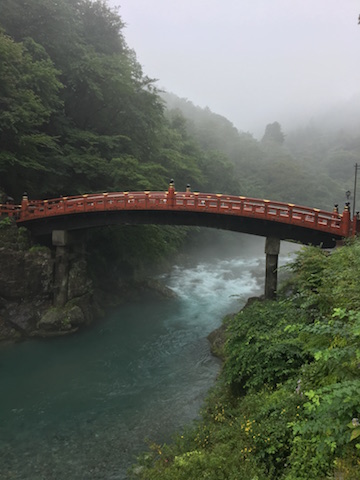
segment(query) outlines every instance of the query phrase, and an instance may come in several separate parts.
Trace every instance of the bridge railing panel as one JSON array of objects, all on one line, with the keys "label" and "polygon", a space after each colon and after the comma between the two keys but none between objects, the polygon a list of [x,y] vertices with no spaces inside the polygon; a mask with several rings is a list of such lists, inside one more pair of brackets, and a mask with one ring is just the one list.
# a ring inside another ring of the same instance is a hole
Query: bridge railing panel
[{"label": "bridge railing panel", "polygon": [[6,216],[17,219],[20,215],[21,208],[19,205],[9,204],[0,204],[0,217],[2,216]]}]

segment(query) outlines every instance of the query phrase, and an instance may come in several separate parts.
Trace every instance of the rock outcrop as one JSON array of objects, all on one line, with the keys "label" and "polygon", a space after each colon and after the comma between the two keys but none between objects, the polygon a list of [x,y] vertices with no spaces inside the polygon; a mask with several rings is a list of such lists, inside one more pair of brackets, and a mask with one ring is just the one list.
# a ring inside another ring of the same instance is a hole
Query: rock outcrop
[{"label": "rock outcrop", "polygon": [[55,285],[54,280],[55,256],[53,251],[48,247],[32,245],[29,233],[23,228],[19,228],[8,221],[0,221],[0,340],[12,340],[35,336],[50,336],[67,334],[92,321],[94,314],[92,283],[88,276],[86,261],[78,252],[69,254],[69,269],[67,291],[67,301],[64,306],[53,307]]}]

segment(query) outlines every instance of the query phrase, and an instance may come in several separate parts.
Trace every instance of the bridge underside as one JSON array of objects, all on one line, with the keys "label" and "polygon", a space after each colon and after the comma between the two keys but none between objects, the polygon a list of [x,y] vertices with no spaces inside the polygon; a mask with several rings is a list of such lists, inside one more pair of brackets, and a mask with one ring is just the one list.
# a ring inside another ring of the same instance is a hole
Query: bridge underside
[{"label": "bridge underside", "polygon": [[30,220],[17,223],[29,229],[34,236],[50,235],[53,230],[66,230],[70,231],[112,225],[130,225],[145,224],[176,225],[206,227],[233,231],[267,237],[275,237],[281,240],[293,240],[308,245],[319,245],[325,248],[333,248],[341,238],[325,232],[317,231],[304,227],[254,218],[202,212],[164,211],[123,210],[119,211],[95,212],[81,213]]}]

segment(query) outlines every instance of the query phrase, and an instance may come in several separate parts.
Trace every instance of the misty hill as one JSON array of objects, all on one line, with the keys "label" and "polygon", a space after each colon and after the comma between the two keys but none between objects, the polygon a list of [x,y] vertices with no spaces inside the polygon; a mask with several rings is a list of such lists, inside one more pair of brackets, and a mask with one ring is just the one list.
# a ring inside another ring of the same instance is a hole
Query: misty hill
[{"label": "misty hill", "polygon": [[316,173],[325,173],[333,180],[339,183],[341,187],[341,199],[344,200],[346,190],[354,191],[354,165],[360,161],[360,95],[351,101],[338,106],[319,116],[315,117],[306,125],[290,131],[286,137],[286,144],[292,154],[300,164]]},{"label": "misty hill", "polygon": [[206,108],[195,106],[190,100],[178,98],[175,94],[165,92],[160,94],[166,103],[169,117],[181,114],[186,118],[186,127],[189,132],[205,150],[219,151],[227,157],[233,164],[241,185],[241,194],[251,196],[262,197],[328,209],[332,209],[334,203],[343,204],[346,200],[345,191],[352,190],[354,172],[353,165],[360,157],[360,135],[351,120],[360,109],[359,103],[339,105],[333,113],[310,122],[308,126],[295,129],[288,132],[282,132],[281,126],[277,122],[264,126],[264,136],[259,142],[251,133],[238,131],[230,121]]}]

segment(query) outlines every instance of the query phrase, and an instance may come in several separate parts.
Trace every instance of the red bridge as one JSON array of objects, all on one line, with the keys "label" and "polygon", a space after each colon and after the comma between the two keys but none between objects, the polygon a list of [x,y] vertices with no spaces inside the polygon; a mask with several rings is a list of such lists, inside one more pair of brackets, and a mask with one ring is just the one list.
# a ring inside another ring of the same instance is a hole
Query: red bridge
[{"label": "red bridge", "polygon": [[348,204],[341,214],[336,209],[332,212],[285,203],[240,196],[191,192],[176,192],[171,182],[168,192],[149,191],[141,192],[119,192],[73,196],[44,200],[30,200],[24,195],[21,205],[0,204],[0,213],[15,218],[18,225],[30,229],[34,235],[46,235],[55,230],[75,230],[112,224],[155,224],[192,225],[224,229],[269,237],[275,237],[281,240],[294,240],[306,244],[320,245],[333,248],[338,240],[354,235],[360,230],[360,222],[355,217],[351,218]]}]

